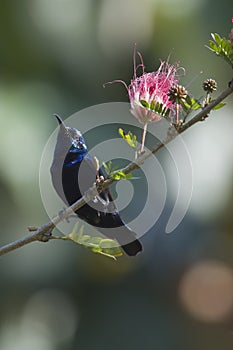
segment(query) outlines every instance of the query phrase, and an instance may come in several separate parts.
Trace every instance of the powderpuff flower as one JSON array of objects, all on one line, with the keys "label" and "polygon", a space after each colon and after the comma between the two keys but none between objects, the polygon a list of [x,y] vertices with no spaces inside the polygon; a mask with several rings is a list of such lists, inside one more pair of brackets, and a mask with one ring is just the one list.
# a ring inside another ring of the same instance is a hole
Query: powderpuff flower
[{"label": "powderpuff flower", "polygon": [[[160,66],[157,71],[146,73],[145,70],[145,66],[141,55],[138,51],[137,53],[140,59],[140,64],[136,65],[136,51],[134,51],[134,74],[133,78],[128,86],[123,80],[115,80],[106,84],[117,82],[123,83],[127,90],[131,106],[130,110],[134,117],[136,117],[140,123],[144,125],[153,122],[157,122],[163,117],[169,117],[172,119],[176,112],[175,113],[176,108],[174,102],[170,99],[169,94],[170,89],[178,84],[179,80],[179,75],[178,73],[179,67],[178,63],[171,64],[167,61],[161,61]],[[142,74],[137,77],[137,71],[141,66]]]},{"label": "powderpuff flower", "polygon": [[[137,53],[140,59],[140,63],[136,65],[136,48],[134,51],[134,74],[133,78],[128,86],[123,80],[115,80],[104,85],[119,82],[123,84],[127,90],[131,107],[130,110],[133,115],[140,123],[144,125],[141,147],[141,152],[143,151],[147,127],[148,123],[156,122],[163,118],[169,117],[172,121],[175,115],[177,117],[177,107],[175,102],[171,97],[171,89],[178,85],[180,75],[178,74],[179,68],[180,70],[178,63],[172,64],[167,61],[161,61],[157,71],[146,73],[142,56],[139,51]],[[142,71],[141,75],[137,76],[137,72],[140,67]]]},{"label": "powderpuff flower", "polygon": [[159,68],[156,72],[145,73],[143,63],[141,63],[142,69],[142,75],[138,77],[136,75],[137,66],[134,70],[134,79],[131,80],[131,83],[128,87],[128,91],[131,107],[131,112],[143,125],[151,122],[155,122],[159,120],[163,117],[171,116],[175,109],[174,103],[170,99],[168,94],[171,88],[178,84],[177,69],[177,65],[171,65],[166,61],[162,61]]}]

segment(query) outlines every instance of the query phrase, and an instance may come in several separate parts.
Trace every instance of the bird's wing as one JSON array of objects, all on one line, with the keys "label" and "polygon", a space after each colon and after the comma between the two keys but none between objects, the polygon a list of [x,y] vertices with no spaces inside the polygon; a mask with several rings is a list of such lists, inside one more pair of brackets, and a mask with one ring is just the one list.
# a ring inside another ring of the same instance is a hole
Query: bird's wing
[{"label": "bird's wing", "polygon": [[[82,167],[84,167],[80,169],[80,177],[79,182],[84,182],[82,183],[88,184],[86,190],[90,187],[96,182],[96,178],[99,176],[103,176],[105,179],[105,175],[101,169],[97,169],[97,163],[94,158],[89,153],[84,156],[82,163]],[[101,204],[101,209],[106,209],[107,212],[117,213],[117,208],[112,197],[111,193],[109,189],[106,189],[100,193],[94,200],[94,202]]]}]

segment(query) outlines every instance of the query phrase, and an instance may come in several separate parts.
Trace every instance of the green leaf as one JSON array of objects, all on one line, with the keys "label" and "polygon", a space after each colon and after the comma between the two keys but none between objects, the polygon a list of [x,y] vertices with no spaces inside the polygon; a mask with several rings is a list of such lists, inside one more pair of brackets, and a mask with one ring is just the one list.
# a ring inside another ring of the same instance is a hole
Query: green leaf
[{"label": "green leaf", "polygon": [[97,244],[96,242],[92,242],[91,237],[88,235],[83,235],[77,239],[76,238],[75,236],[71,236],[70,239],[74,242],[81,245],[88,246],[92,246]]},{"label": "green leaf", "polygon": [[109,169],[107,164],[104,162],[103,161],[102,165],[104,168],[106,172],[107,173],[108,173],[108,169]]},{"label": "green leaf", "polygon": [[159,104],[158,113],[161,114],[162,114],[163,106],[163,104],[161,103]]},{"label": "green leaf", "polygon": [[137,140],[136,135],[133,135],[130,131],[127,133],[125,133],[123,129],[119,128],[119,130],[118,131],[121,137],[126,140],[130,147],[135,148],[137,147]]},{"label": "green leaf", "polygon": [[207,46],[208,50],[209,49],[217,55],[223,58],[226,62],[232,66],[233,64],[233,45],[230,40],[227,39],[223,37],[223,39],[219,34],[215,33],[211,33],[211,36],[213,40],[209,40],[209,47]]},{"label": "green leaf", "polygon": [[123,171],[119,170],[120,171],[116,171],[111,175],[111,179],[112,178],[118,181],[119,180],[121,180],[134,179],[132,174],[128,173],[130,174],[125,174]]},{"label": "green leaf", "polygon": [[115,172],[114,175],[113,173],[111,177],[116,180],[125,179],[125,176],[122,172],[118,171],[120,172]]},{"label": "green leaf", "polygon": [[121,249],[117,244],[116,240],[107,239],[100,237],[94,237],[84,234],[83,233],[83,227],[82,225],[80,229],[78,229],[79,224],[77,223],[71,233],[67,236],[61,239],[63,239],[70,240],[77,244],[81,245],[95,253],[97,253],[106,256],[115,260],[117,259],[115,258],[122,256],[123,254]]},{"label": "green leaf", "polygon": [[219,104],[215,106],[212,110],[217,110],[225,106],[227,104],[225,103],[219,103]]},{"label": "green leaf", "polygon": [[113,169],[112,165],[112,161],[110,161],[107,163],[103,162],[102,164],[104,168],[104,169],[106,172],[108,176],[112,173]]},{"label": "green leaf", "polygon": [[197,110],[202,107],[200,103],[194,98],[191,98],[191,97],[187,95],[187,96],[184,103],[182,103],[182,107],[187,110],[187,109],[192,110]]},{"label": "green leaf", "polygon": [[171,109],[167,108],[164,114],[164,117],[167,118],[169,116],[170,110]]},{"label": "green leaf", "polygon": [[187,95],[185,100],[187,105],[191,107],[193,104],[193,102],[189,95]]},{"label": "green leaf", "polygon": [[114,257],[121,256],[122,256],[122,251],[120,247],[116,244],[116,241],[109,239],[102,239],[99,246],[103,253],[109,255],[114,255]]},{"label": "green leaf", "polygon": [[212,36],[218,45],[221,45],[222,41],[222,40],[219,34],[215,33],[212,35]]},{"label": "green leaf", "polygon": [[149,103],[148,102],[144,100],[140,100],[140,102],[142,105],[144,107],[149,109],[150,107]]},{"label": "green leaf", "polygon": [[209,42],[210,48],[212,51],[217,52],[217,47],[215,43],[211,40]]},{"label": "green leaf", "polygon": [[82,224],[80,228],[79,227],[79,222],[77,222],[74,226],[73,230],[72,231],[68,236],[68,238],[73,240],[76,241],[80,239],[83,235],[84,230],[84,226]]},{"label": "green leaf", "polygon": [[150,109],[153,110],[155,109],[155,101],[152,101],[150,105]]},{"label": "green leaf", "polygon": [[129,174],[125,174],[125,179],[136,179],[136,177],[132,177],[134,176],[130,173]]},{"label": "green leaf", "polygon": [[121,137],[124,138],[125,138],[125,134],[126,135],[123,129],[121,128],[119,128],[118,131]]},{"label": "green leaf", "polygon": [[155,103],[155,109],[154,107],[155,112],[159,113],[157,112],[159,112],[160,103],[158,102]]}]

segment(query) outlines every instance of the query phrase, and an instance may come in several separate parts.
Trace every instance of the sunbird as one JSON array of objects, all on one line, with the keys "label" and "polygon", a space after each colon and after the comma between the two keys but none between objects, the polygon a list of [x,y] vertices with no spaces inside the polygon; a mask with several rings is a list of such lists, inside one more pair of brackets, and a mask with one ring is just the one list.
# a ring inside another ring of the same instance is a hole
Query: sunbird
[{"label": "sunbird", "polygon": [[[100,178],[105,179],[103,171],[98,167],[96,159],[89,153],[84,139],[80,131],[71,127],[67,127],[59,115],[54,114],[59,125],[59,129],[52,164],[50,169],[53,186],[57,193],[66,205],[71,205],[81,198],[88,189]],[[109,189],[107,188],[75,212],[80,219],[86,222],[95,228],[105,236],[109,238],[117,241],[127,255],[134,256],[142,250],[142,246],[135,233],[125,224],[120,215]]]}]

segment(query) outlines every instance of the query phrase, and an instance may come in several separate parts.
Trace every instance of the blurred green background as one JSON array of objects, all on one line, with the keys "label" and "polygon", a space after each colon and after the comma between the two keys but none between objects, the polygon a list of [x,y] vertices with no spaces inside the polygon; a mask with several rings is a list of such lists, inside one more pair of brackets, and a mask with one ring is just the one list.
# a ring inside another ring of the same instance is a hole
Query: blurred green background
[{"label": "blurred green background", "polygon": [[[0,350],[109,349],[160,349],[164,350],[189,349],[233,349],[232,311],[233,307],[233,229],[232,208],[233,202],[232,159],[233,151],[232,126],[232,97],[228,97],[227,106],[214,114],[205,122],[187,131],[184,137],[192,158],[194,175],[194,189],[190,209],[182,223],[171,235],[165,235],[166,213],[154,228],[143,238],[144,252],[133,260],[125,257],[116,262],[69,243],[53,241],[47,244],[34,243],[2,257],[0,261],[1,282],[0,293]],[[198,76],[188,89],[195,95],[200,97],[202,80],[210,77],[217,80],[220,92],[232,77],[232,70],[222,61],[210,53],[205,47],[212,31],[227,36],[231,29],[232,1],[182,0],[23,0],[19,2],[2,0],[0,12],[0,140],[0,175],[1,245],[21,237],[29,225],[40,225],[48,220],[40,195],[38,174],[41,156],[45,143],[56,125],[51,115],[56,111],[65,118],[83,108],[96,104],[115,101],[127,101],[125,90],[117,84],[103,90],[102,84],[117,78],[129,82],[132,76],[132,52],[135,41],[143,55],[147,71],[158,68],[159,58],[166,59],[171,52],[171,61],[179,60],[187,72],[182,82],[184,86]]]}]

